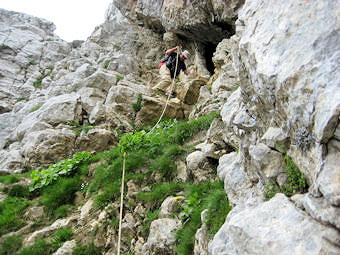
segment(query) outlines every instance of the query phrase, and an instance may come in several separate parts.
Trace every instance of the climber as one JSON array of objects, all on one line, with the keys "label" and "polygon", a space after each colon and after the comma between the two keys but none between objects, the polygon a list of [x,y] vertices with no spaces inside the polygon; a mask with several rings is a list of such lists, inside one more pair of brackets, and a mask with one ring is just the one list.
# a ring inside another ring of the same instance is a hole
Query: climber
[{"label": "climber", "polygon": [[186,50],[185,50],[179,54],[178,58],[177,71],[175,75],[176,63],[176,58],[177,54],[176,50],[178,51],[180,46],[176,46],[176,47],[169,49],[165,52],[167,56],[167,57],[161,60],[161,62],[158,67],[160,68],[159,72],[160,74],[161,80],[157,85],[152,88],[153,91],[159,91],[166,92],[165,95],[168,96],[170,92],[170,97],[172,98],[176,97],[175,93],[169,90],[171,90],[171,79],[175,77],[179,74],[182,69],[187,76],[189,73],[184,62],[184,61],[190,57],[190,53]]}]

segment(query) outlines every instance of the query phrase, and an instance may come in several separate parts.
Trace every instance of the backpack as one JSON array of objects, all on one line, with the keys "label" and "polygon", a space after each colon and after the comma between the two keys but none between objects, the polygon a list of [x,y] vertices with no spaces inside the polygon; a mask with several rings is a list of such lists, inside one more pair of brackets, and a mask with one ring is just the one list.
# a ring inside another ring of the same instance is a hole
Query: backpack
[{"label": "backpack", "polygon": [[164,64],[168,62],[169,56],[168,55],[166,56],[161,59],[159,64],[158,67],[159,68]]}]

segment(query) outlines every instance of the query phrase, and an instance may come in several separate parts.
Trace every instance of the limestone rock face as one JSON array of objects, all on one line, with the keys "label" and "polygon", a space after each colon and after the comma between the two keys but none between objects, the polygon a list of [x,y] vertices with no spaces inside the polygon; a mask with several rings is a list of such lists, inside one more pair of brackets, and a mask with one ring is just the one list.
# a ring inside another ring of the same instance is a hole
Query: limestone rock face
[{"label": "limestone rock face", "polygon": [[[213,59],[218,72],[212,86],[212,92],[227,90],[232,84],[220,82],[221,77],[230,75],[228,68],[222,69],[230,58],[237,77],[233,82],[239,82],[239,86],[226,100],[220,113],[224,124],[224,142],[238,146],[237,156],[233,153],[221,156],[218,168],[218,175],[224,181],[229,200],[235,207],[230,213],[225,224],[209,246],[209,253],[214,254],[256,254],[260,251],[283,254],[301,253],[308,254],[338,254],[338,248],[333,246],[339,238],[338,206],[339,180],[339,152],[337,131],[340,110],[339,97],[339,76],[337,59],[340,49],[336,34],[340,24],[335,20],[339,13],[339,4],[325,1],[299,3],[292,1],[284,2],[258,0],[245,2],[238,14],[235,36],[220,43],[217,49],[225,49],[216,52]],[[307,194],[296,200],[296,206],[281,194],[267,202],[263,202],[264,183],[268,183],[268,177],[282,187],[287,178],[283,166],[283,154],[288,154],[305,176],[310,187]],[[265,220],[265,209],[272,206],[279,207],[268,211],[280,213]],[[306,229],[297,227],[295,220],[299,224],[306,221]],[[263,222],[250,221],[252,216],[260,220],[263,216]],[[276,229],[287,230],[285,233],[275,234]],[[297,236],[304,236],[304,241],[297,241]],[[285,234],[293,236],[286,236],[280,241],[278,237]],[[290,232],[291,226],[295,232]],[[249,222],[245,219],[249,216]]]},{"label": "limestone rock face", "polygon": [[144,254],[152,255],[161,254],[176,254],[175,248],[174,243],[175,245],[175,239],[176,231],[181,227],[181,223],[178,219],[162,218],[164,219],[159,219],[152,222],[150,229],[150,234],[146,243],[144,244],[143,249]]},{"label": "limestone rock face", "polygon": [[339,252],[339,248],[333,244],[339,243],[339,237],[336,230],[322,225],[311,218],[302,211],[298,209],[282,194],[278,194],[273,199],[254,208],[246,208],[239,213],[228,216],[226,222],[219,231],[209,245],[209,254],[272,254],[276,253],[283,254],[295,254],[299,253],[306,254],[335,254]]},{"label": "limestone rock face", "polygon": [[218,43],[223,37],[227,37],[232,31],[231,22],[236,16],[237,10],[240,6],[242,1],[235,0],[226,2],[218,0],[212,1],[182,1],[168,0],[160,2],[156,1],[139,0],[137,1],[115,0],[114,3],[122,12],[126,16],[130,19],[139,24],[153,29],[157,31],[175,31],[179,34],[184,35],[189,38],[205,42]]}]

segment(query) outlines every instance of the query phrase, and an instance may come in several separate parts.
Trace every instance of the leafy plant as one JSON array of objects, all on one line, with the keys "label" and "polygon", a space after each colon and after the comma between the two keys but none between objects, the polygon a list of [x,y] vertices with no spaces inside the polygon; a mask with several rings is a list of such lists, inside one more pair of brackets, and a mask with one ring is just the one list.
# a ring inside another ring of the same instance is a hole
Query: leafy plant
[{"label": "leafy plant", "polygon": [[106,60],[104,64],[104,68],[107,69],[108,68],[111,61],[110,60]]},{"label": "leafy plant", "polygon": [[30,113],[34,112],[35,111],[36,111],[41,108],[41,105],[38,105],[34,107],[30,110]]},{"label": "leafy plant", "polygon": [[288,155],[285,155],[285,161],[284,168],[286,169],[286,173],[288,177],[287,179],[287,183],[283,186],[284,191],[287,196],[291,196],[296,193],[302,193],[307,192],[307,183],[303,173],[301,172],[292,160]]},{"label": "leafy plant", "polygon": [[79,176],[75,176],[71,178],[62,178],[58,179],[58,181],[52,185],[48,186],[43,189],[41,199],[41,203],[45,206],[48,211],[52,212],[59,207],[66,204],[71,204],[73,201],[75,197],[75,192],[79,190],[80,188],[81,181]]},{"label": "leafy plant", "polygon": [[42,86],[42,80],[46,77],[50,75],[53,69],[53,66],[49,66],[45,69],[40,70],[40,72],[41,74],[33,84],[33,86],[36,88],[40,88],[41,90]]},{"label": "leafy plant", "polygon": [[58,176],[63,176],[68,175],[75,171],[80,165],[80,164],[86,160],[91,156],[89,152],[86,152],[82,153],[78,152],[72,159],[69,159],[63,160],[55,164],[50,166],[46,169],[40,171],[37,169],[33,171],[32,172],[31,176],[32,182],[29,189],[31,192],[37,189],[39,189],[50,184],[55,181],[60,177]]},{"label": "leafy plant", "polygon": [[1,245],[0,254],[1,255],[11,255],[16,254],[17,251],[21,248],[22,242],[21,237],[19,236],[10,236],[6,238],[5,239]]},{"label": "leafy plant", "polygon": [[7,197],[5,200],[0,203],[0,236],[10,231],[14,231],[18,229],[22,226],[23,226],[25,222],[22,218],[24,211],[29,204],[29,203],[26,199],[22,198],[14,197]]},{"label": "leafy plant", "polygon": [[79,137],[82,131],[86,132],[85,133],[85,134],[89,133],[87,132],[95,127],[93,126],[88,124],[80,125],[78,122],[72,121],[68,124],[71,126],[73,126],[73,131],[74,131],[76,136]]},{"label": "leafy plant", "polygon": [[4,176],[0,176],[0,182],[6,185],[11,184],[18,182],[19,182],[19,179],[17,175],[6,175]]},{"label": "leafy plant", "polygon": [[116,74],[116,77],[118,80],[119,81],[123,80],[124,77],[118,74]]},{"label": "leafy plant", "polygon": [[142,107],[142,95],[140,92],[138,95],[137,102],[132,105],[134,110],[136,113],[140,111]]},{"label": "leafy plant", "polygon": [[47,239],[42,239],[38,240],[32,245],[26,247],[22,249],[17,253],[20,255],[48,255],[54,253],[57,249],[61,247],[63,243],[71,238],[73,234],[71,229],[67,228],[63,229],[60,229],[51,235],[51,240],[49,241],[45,240]]},{"label": "leafy plant", "polygon": [[283,193],[287,196],[289,197],[297,193],[303,193],[307,192],[308,188],[308,186],[305,178],[304,175],[298,168],[292,160],[286,153],[284,159],[285,160],[284,165],[285,170],[286,168],[287,179],[286,183],[283,185],[282,190],[279,186],[275,181],[271,180],[270,179],[270,184],[265,184],[266,191],[265,192],[265,200],[268,200],[275,196],[276,193]]},{"label": "leafy plant", "polygon": [[28,198],[30,194],[29,195],[29,190],[28,188],[21,185],[16,185],[18,184],[14,185],[9,189],[8,194],[9,196],[18,197]]},{"label": "leafy plant", "polygon": [[100,249],[94,245],[93,241],[92,243],[91,243],[87,245],[77,245],[74,249],[72,255],[100,255],[101,253]]}]

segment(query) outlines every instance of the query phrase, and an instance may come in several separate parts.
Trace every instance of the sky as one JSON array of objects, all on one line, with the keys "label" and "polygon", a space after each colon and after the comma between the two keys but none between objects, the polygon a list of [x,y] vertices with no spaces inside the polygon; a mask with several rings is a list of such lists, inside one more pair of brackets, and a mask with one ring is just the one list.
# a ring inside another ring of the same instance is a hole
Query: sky
[{"label": "sky", "polygon": [[56,26],[55,32],[58,36],[67,41],[78,40],[84,40],[91,35],[95,27],[103,23],[106,10],[112,0],[37,0],[0,0],[0,8],[17,12],[21,12],[52,21]]}]

